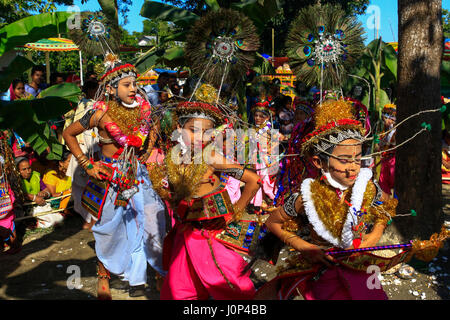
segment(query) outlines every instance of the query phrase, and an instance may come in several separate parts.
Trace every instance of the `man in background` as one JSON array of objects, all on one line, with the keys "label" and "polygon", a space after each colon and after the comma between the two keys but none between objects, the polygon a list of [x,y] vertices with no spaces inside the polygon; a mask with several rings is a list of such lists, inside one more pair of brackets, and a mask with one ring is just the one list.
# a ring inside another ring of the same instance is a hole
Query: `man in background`
[{"label": "man in background", "polygon": [[47,87],[47,86],[44,81],[44,76],[45,70],[44,66],[40,65],[39,66],[35,66],[32,68],[31,75],[31,83],[29,84],[25,84],[25,91],[29,93],[35,97],[43,90]]}]

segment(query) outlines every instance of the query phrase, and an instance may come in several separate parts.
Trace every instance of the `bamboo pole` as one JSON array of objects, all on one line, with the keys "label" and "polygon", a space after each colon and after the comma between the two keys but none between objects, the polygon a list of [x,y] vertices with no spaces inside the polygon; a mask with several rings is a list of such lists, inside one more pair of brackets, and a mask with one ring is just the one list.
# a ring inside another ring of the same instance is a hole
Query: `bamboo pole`
[{"label": "bamboo pole", "polygon": [[[56,200],[65,198],[71,196],[71,192],[70,194],[68,194],[56,197],[53,197],[45,200],[46,202],[50,202]],[[31,206],[37,204],[36,202],[28,202],[24,203],[24,206]]]},{"label": "bamboo pole", "polygon": [[45,53],[46,69],[46,80],[47,84],[50,84],[50,68],[49,53],[47,50]]},{"label": "bamboo pole", "polygon": [[31,218],[35,218],[37,217],[46,215],[60,212],[65,211],[63,210],[74,208],[72,207],[74,206],[62,209],[56,209],[51,211],[39,213],[34,215],[21,217],[15,219],[16,222],[19,221]]},{"label": "bamboo pole", "polygon": [[275,38],[274,33],[274,28],[272,28],[272,59],[274,59],[275,55],[274,50],[275,52],[274,47],[274,36]]}]

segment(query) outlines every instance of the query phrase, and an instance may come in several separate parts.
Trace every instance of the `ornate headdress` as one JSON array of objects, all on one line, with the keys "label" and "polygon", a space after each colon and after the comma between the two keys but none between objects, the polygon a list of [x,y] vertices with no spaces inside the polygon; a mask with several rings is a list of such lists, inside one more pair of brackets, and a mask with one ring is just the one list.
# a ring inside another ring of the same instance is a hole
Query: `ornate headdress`
[{"label": "ornate headdress", "polygon": [[105,64],[104,62],[106,68],[105,73],[101,76],[100,81],[103,84],[109,84],[114,86],[116,84],[122,79],[128,77],[133,77],[137,78],[139,75],[134,65],[127,63],[122,63],[115,54],[107,53],[105,59]]},{"label": "ornate headdress", "polygon": [[355,119],[354,111],[351,103],[347,101],[341,100],[336,101],[328,100],[321,105],[317,107],[315,115],[315,126],[314,130],[303,138],[301,150],[303,154],[310,153],[324,153],[331,147],[335,146],[348,139],[352,139],[363,142],[365,130],[361,122]]},{"label": "ornate headdress", "polygon": [[386,104],[383,109],[382,111],[382,115],[387,118],[395,120],[396,118],[396,105],[394,104]]},{"label": "ornate headdress", "polygon": [[221,125],[224,121],[224,114],[215,104],[217,97],[218,92],[213,86],[206,84],[202,84],[198,90],[194,93],[195,101],[185,101],[178,104],[176,108],[176,115],[179,120],[189,118],[197,118],[206,119],[210,120],[214,122],[215,126]]},{"label": "ornate headdress", "polygon": [[310,103],[306,101],[300,100],[297,96],[294,100],[294,106],[295,110],[300,110],[302,111],[309,117],[313,115],[314,111],[312,108]]}]

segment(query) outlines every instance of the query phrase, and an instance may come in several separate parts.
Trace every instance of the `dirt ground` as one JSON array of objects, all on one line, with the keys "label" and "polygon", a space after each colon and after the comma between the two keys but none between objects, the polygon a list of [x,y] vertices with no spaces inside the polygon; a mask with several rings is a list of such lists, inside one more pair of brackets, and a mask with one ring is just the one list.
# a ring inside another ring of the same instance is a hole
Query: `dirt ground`
[{"label": "dirt ground", "polygon": [[[67,216],[62,225],[48,229],[26,229],[26,223],[18,223],[18,232],[23,234],[23,249],[15,255],[0,254],[0,299],[13,300],[96,300],[96,261],[94,247],[94,238],[92,233],[82,229],[82,218],[75,214]],[[410,261],[409,265],[415,269],[411,279],[400,278],[398,273],[387,272],[379,277],[383,287],[390,299],[399,300],[450,300],[450,245],[448,241],[432,263],[425,263],[415,260]],[[120,281],[115,278],[112,294],[114,300],[159,300],[159,292],[155,289],[154,271],[149,267],[148,276],[148,283],[146,287],[146,297],[130,298],[126,288],[119,289]],[[270,280],[274,275],[274,267],[261,261],[254,266],[254,275],[260,284]],[[450,222],[450,187],[443,187],[444,205],[443,209]]]}]

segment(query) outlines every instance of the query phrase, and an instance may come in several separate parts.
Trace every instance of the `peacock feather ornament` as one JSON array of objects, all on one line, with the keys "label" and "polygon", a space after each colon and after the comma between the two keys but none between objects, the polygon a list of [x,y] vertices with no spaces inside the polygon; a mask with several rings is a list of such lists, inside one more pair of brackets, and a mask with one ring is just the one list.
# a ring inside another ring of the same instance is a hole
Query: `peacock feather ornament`
[{"label": "peacock feather ornament", "polygon": [[84,52],[90,55],[104,55],[108,52],[118,52],[119,46],[120,35],[118,27],[116,26],[100,12],[82,12],[80,20],[80,28],[74,28],[69,31],[69,36],[80,48]]},{"label": "peacock feather ornament", "polygon": [[328,4],[310,6],[302,10],[292,24],[286,41],[286,45],[291,68],[295,73],[298,79],[310,86],[316,86],[326,90],[339,89],[345,81],[349,70],[356,62],[364,50],[363,26],[352,16],[347,16],[340,6],[333,6]]},{"label": "peacock feather ornament", "polygon": [[241,13],[230,9],[219,9],[221,10],[209,12],[196,23],[187,37],[187,42],[185,50],[186,57],[189,62],[194,74],[198,75],[202,80],[215,86],[220,87],[225,83],[233,83],[238,80],[240,80],[247,70],[253,65],[256,51],[259,47],[260,42],[257,34],[256,29],[250,19]]}]

